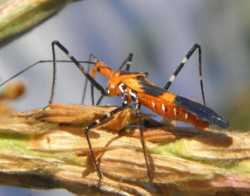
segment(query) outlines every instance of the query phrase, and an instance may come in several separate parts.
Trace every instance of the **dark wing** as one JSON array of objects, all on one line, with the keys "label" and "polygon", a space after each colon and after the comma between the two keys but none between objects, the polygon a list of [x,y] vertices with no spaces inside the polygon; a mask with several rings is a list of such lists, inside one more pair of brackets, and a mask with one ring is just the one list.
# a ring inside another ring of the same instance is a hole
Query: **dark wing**
[{"label": "dark wing", "polygon": [[176,101],[176,105],[183,107],[185,110],[205,121],[209,123],[210,124],[216,125],[222,128],[227,128],[229,125],[228,121],[226,121],[223,117],[219,115],[209,108],[201,104],[190,100],[184,97],[178,96],[176,96],[175,103]]},{"label": "dark wing", "polygon": [[166,92],[167,92],[166,90],[155,85],[150,82],[144,77],[140,77],[139,79],[138,77],[139,84],[140,82],[141,87],[145,93],[155,96],[159,96],[165,93]]},{"label": "dark wing", "polygon": [[[216,125],[222,128],[226,128],[230,125],[229,124],[224,118],[206,106],[188,99],[184,97],[178,96],[176,96],[175,100],[175,104],[183,108],[188,112],[198,117],[204,121],[208,122],[209,124]],[[168,91],[153,84],[145,78],[141,77],[142,78],[138,78],[140,83],[141,87],[145,93],[155,96],[159,96],[167,92],[169,92]]]}]

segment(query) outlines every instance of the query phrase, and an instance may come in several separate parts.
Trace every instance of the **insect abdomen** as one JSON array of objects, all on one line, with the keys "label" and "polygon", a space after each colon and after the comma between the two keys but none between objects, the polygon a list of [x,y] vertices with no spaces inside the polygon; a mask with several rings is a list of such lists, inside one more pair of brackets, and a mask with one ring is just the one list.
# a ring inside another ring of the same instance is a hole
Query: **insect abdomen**
[{"label": "insect abdomen", "polygon": [[[157,97],[145,94],[140,96],[140,102],[145,106],[149,108],[154,112],[170,120],[175,120],[189,123],[197,127],[202,129],[206,128],[210,125],[215,125],[224,128],[228,127],[228,123],[219,115],[209,108],[203,105],[190,100],[183,97],[172,95],[171,99],[165,99],[164,95]],[[170,98],[170,94],[168,94],[168,98]]]},{"label": "insect abdomen", "polygon": [[211,109],[206,106],[188,99],[184,97],[178,96],[176,96],[175,100],[175,104],[179,107],[183,108],[186,111],[202,121],[206,122],[210,125],[215,125],[222,128],[227,128],[229,125],[229,123],[221,116],[215,112]]},{"label": "insect abdomen", "polygon": [[161,107],[158,106],[156,112],[162,116],[170,120],[174,120],[184,122],[189,123],[193,125],[198,128],[202,128],[203,129],[208,127],[209,125],[209,123],[208,122],[201,119],[197,116],[187,111],[183,108],[178,106],[173,103],[165,103],[165,111],[164,109],[163,111],[164,105],[163,103],[161,103]]}]

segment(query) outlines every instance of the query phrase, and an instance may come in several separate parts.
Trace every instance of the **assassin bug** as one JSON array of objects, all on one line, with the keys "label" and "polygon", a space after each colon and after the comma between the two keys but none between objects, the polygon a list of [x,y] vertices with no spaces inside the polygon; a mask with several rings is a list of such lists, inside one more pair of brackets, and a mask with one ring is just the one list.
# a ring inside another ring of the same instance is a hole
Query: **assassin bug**
[{"label": "assassin bug", "polygon": [[[176,120],[189,123],[200,129],[205,129],[211,125],[215,125],[222,128],[226,128],[230,125],[224,118],[206,106],[205,96],[202,77],[202,72],[201,49],[200,45],[194,43],[194,45],[185,56],[163,88],[156,85],[147,78],[148,73],[140,72],[128,72],[132,59],[132,55],[129,56],[127,63],[122,65],[118,70],[113,70],[103,62],[95,59],[95,63],[91,70],[91,75],[95,76],[97,72],[108,79],[107,90],[99,99],[97,103],[105,96],[121,96],[123,101],[123,105],[115,110],[113,113],[124,108],[131,102],[135,102],[136,106],[135,107],[138,112],[142,104],[143,105],[161,116],[170,120]],[[199,72],[200,78],[200,83],[203,105],[168,91],[169,88],[188,60],[197,49],[198,51]],[[141,137],[141,141],[143,148],[145,160],[149,177],[151,178],[149,163],[146,154],[146,147],[143,138],[143,132],[140,128]],[[103,118],[95,122],[87,128],[92,128],[110,116],[104,116]],[[127,71],[120,71],[126,65],[127,67]]]},{"label": "assassin bug", "polygon": [[[122,105],[109,113],[105,114],[101,118],[96,120],[84,129],[84,130],[89,147],[90,155],[100,180],[102,176],[99,166],[96,161],[93,149],[88,134],[89,131],[102,123],[107,121],[116,113],[127,107],[129,103],[134,102],[137,113],[138,115],[141,104],[161,116],[170,120],[176,120],[189,123],[196,127],[204,129],[211,125],[216,125],[222,128],[228,127],[228,122],[219,115],[205,105],[205,97],[202,78],[201,55],[201,48],[197,43],[192,47],[185,56],[164,87],[162,88],[150,81],[147,77],[147,73],[141,72],[129,72],[129,68],[133,57],[131,53],[126,61],[116,70],[113,70],[103,62],[95,58],[91,61],[78,61],[75,57],[70,55],[67,49],[58,41],[52,42],[53,66],[53,79],[51,95],[48,103],[52,103],[54,93],[56,69],[56,63],[57,62],[55,55],[55,46],[62,50],[91,83],[96,88],[101,92],[101,96],[97,102],[99,104],[104,96],[121,96],[122,100]],[[188,60],[196,50],[198,50],[199,72],[201,78],[200,84],[203,102],[204,105],[174,94],[168,91],[169,88]],[[140,128],[142,146],[149,178],[152,178],[150,171],[149,161],[146,155],[146,146],[143,137],[143,130]],[[108,84],[106,89],[99,83],[95,79],[95,75],[97,72],[107,78]],[[82,65],[79,63],[87,63],[93,66],[90,73],[86,72]],[[24,70],[7,80],[8,81],[24,71]],[[28,69],[35,65],[33,64],[25,69]],[[122,72],[122,70],[126,65],[126,70]]]},{"label": "assassin bug", "polygon": [[[222,117],[206,106],[206,103],[204,90],[202,77],[201,56],[201,48],[199,44],[195,44],[188,52],[163,88],[159,87],[148,79],[147,76],[149,74],[142,72],[132,72],[120,71],[120,69],[117,71],[112,70],[111,68],[107,66],[104,62],[97,60],[91,71],[91,75],[95,75],[97,71],[102,75],[108,79],[107,94],[110,96],[120,96],[118,95],[126,96],[129,101],[134,101],[140,105],[143,105],[150,109],[154,112],[168,119],[181,121],[189,123],[196,127],[204,129],[211,125],[215,125],[219,127],[224,128],[228,127],[228,122]],[[193,101],[181,96],[176,95],[168,90],[172,83],[180,72],[183,67],[188,60],[197,49],[198,51],[199,71],[200,79],[200,83],[203,105],[199,103]],[[102,94],[102,97],[107,95]],[[131,63],[130,61],[128,65]]]},{"label": "assassin bug", "polygon": [[[4,85],[10,81],[11,80],[17,77],[23,73],[36,66],[39,64],[52,62],[53,68],[53,78],[51,92],[50,97],[48,103],[48,105],[52,103],[53,102],[55,85],[56,79],[56,63],[60,62],[61,63],[73,63],[87,79],[89,81],[90,81],[92,86],[96,88],[101,92],[102,96],[108,95],[108,91],[102,87],[102,85],[96,81],[92,75],[85,71],[84,67],[80,64],[82,63],[91,64],[95,65],[95,62],[89,61],[78,61],[75,57],[70,55],[68,51],[61,43],[57,41],[53,41],[52,44],[52,52],[53,60],[41,60],[34,63],[28,66],[19,72],[15,74],[0,84],[0,87]],[[100,180],[102,177],[101,172],[95,160],[95,158],[93,150],[88,133],[91,129],[102,123],[103,123],[110,118],[115,114],[123,110],[127,106],[127,102],[124,98],[123,104],[124,103],[122,107],[117,107],[119,108],[115,109],[109,113],[106,113],[102,118],[98,119],[94,122],[84,129],[90,152],[90,157],[94,165]],[[70,60],[57,60],[56,57],[55,48],[58,47],[63,52],[67,55]],[[129,64],[132,59],[132,55],[129,55],[129,56],[123,63],[119,69],[120,71],[126,64],[126,70],[130,69],[129,68]],[[94,102],[93,93],[93,88],[91,88],[92,90],[92,102]],[[143,145],[144,146],[145,146],[144,141],[142,141]],[[101,100],[102,99],[99,99],[99,104]],[[46,109],[47,106],[43,108]],[[86,88],[86,84],[85,87],[83,88]],[[84,95],[83,98],[84,100]]]},{"label": "assassin bug", "polygon": [[[198,128],[204,129],[211,125],[216,125],[222,128],[228,127],[228,122],[222,117],[206,106],[205,96],[202,77],[202,69],[201,48],[199,44],[195,44],[188,52],[163,88],[159,87],[147,78],[147,73],[141,72],[129,72],[129,70],[133,56],[131,53],[126,61],[116,70],[111,69],[110,67],[103,62],[95,58],[92,62],[93,66],[90,73],[88,75],[93,81],[97,72],[104,76],[108,80],[106,89],[97,84],[97,81],[91,84],[98,88],[102,94],[97,103],[99,103],[104,96],[121,96],[122,100],[122,105],[110,113],[106,114],[100,119],[97,120],[91,124],[85,129],[86,133],[86,137],[90,148],[90,153],[98,174],[101,178],[101,173],[99,168],[97,165],[90,141],[87,134],[89,130],[97,126],[108,119],[114,114],[124,109],[129,103],[134,102],[137,113],[142,105],[150,109],[161,116],[171,120],[176,120],[189,123]],[[204,106],[201,104],[180,96],[176,95],[168,90],[172,83],[180,72],[188,60],[197,49],[198,51],[198,57],[201,92]],[[143,130],[140,128],[141,140],[149,178],[152,178],[150,171],[149,161],[146,155],[146,147],[143,138]],[[75,59],[75,58],[69,55],[67,50],[59,43],[57,43],[59,48],[63,50],[75,64],[79,66],[79,64]],[[126,70],[122,72],[123,66],[126,66]]]}]

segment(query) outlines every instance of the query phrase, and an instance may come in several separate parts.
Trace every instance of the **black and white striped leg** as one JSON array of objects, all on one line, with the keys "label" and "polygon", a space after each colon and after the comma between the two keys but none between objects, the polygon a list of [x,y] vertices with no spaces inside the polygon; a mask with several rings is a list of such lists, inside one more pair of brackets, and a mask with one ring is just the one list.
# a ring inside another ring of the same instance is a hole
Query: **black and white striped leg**
[{"label": "black and white striped leg", "polygon": [[98,176],[100,181],[102,178],[102,173],[99,166],[99,163],[97,163],[95,154],[93,150],[93,149],[89,136],[89,131],[94,128],[106,122],[112,118],[112,116],[119,112],[123,110],[128,106],[127,104],[123,104],[123,105],[115,109],[108,113],[107,113],[100,118],[96,120],[84,129],[84,131],[88,145],[89,149],[89,153],[91,161],[96,170]]},{"label": "black and white striped leg", "polygon": [[[54,91],[56,78],[55,79],[56,73],[56,63],[55,46],[57,46],[60,50],[66,54],[66,55],[80,71],[91,83],[92,85],[100,91],[102,95],[107,95],[107,94],[106,90],[102,87],[102,85],[95,80],[89,73],[85,71],[83,66],[80,63],[75,57],[70,55],[69,51],[58,41],[53,41],[52,44],[53,63],[53,76],[52,87],[51,94],[50,98],[49,103],[52,103],[54,95]],[[87,62],[93,64],[95,63],[93,62]]]},{"label": "black and white striped leg", "polygon": [[203,104],[206,105],[206,101],[205,97],[203,81],[202,74],[202,57],[201,46],[198,44],[194,44],[193,46],[187,53],[181,62],[171,76],[166,84],[165,83],[164,89],[168,90],[173,82],[176,78],[180,71],[181,71],[185,64],[190,58],[194,53],[197,49],[198,51],[198,61],[199,65],[198,65],[200,80],[200,84],[201,92],[202,96]]}]

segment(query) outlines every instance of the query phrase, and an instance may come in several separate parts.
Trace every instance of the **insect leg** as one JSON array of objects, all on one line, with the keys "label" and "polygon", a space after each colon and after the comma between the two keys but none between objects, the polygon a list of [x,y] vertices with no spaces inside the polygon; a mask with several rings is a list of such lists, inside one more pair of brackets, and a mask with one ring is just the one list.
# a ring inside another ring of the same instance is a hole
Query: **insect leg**
[{"label": "insect leg", "polygon": [[[51,96],[49,102],[50,103],[52,102],[54,95],[55,78],[56,67],[55,54],[55,46],[57,46],[60,50],[66,54],[66,55],[74,64],[80,71],[91,83],[91,84],[101,92],[101,94],[106,95],[107,95],[107,93],[106,91],[99,82],[96,81],[89,73],[85,71],[83,66],[80,63],[74,56],[70,55],[69,51],[58,41],[54,41],[52,42],[53,60],[53,81],[52,85]],[[92,62],[87,62],[93,64],[95,64]]]},{"label": "insect leg", "polygon": [[98,99],[96,103],[96,105],[99,105],[105,96],[106,95],[101,95]]},{"label": "insect leg", "polygon": [[[91,90],[90,88],[91,94],[90,93],[91,97],[91,101],[92,105],[98,105],[96,104],[95,103],[94,88],[94,86],[91,82]],[[89,60],[94,61],[96,61],[97,58],[92,54],[89,55]],[[102,93],[101,96],[104,96]]]},{"label": "insect leg", "polygon": [[[108,95],[106,94],[101,93],[100,97],[98,99],[97,103],[95,103],[94,88],[94,86],[91,82],[90,91],[91,101],[92,105],[99,105],[104,96]],[[90,54],[89,57],[89,61],[94,62],[98,59],[92,54]],[[87,81],[85,81],[85,88],[87,88]],[[88,72],[89,74],[89,69]],[[105,90],[106,92],[106,89]]]},{"label": "insect leg", "polygon": [[[85,77],[83,91],[81,102],[81,104],[84,104],[87,91],[88,81],[87,77]],[[87,73],[89,73],[90,69],[90,68],[89,64],[87,68]],[[90,56],[89,57],[89,61],[91,61]]]},{"label": "insect leg", "polygon": [[205,106],[206,104],[204,89],[202,74],[202,59],[201,52],[202,54],[201,47],[199,44],[194,44],[193,46],[187,53],[181,62],[171,76],[166,84],[165,83],[164,89],[168,90],[172,83],[176,78],[179,73],[184,66],[185,64],[194,53],[197,49],[198,51],[198,59],[199,67],[200,85],[202,97],[203,103]]},{"label": "insect leg", "polygon": [[140,133],[140,139],[143,151],[145,162],[147,170],[147,174],[150,181],[154,180],[153,179],[153,174],[154,168],[152,164],[152,159],[149,152],[148,152],[146,144],[144,138],[144,129],[143,131],[144,126],[141,127],[142,122],[140,114],[140,110],[141,104],[139,102],[137,95],[135,97],[136,107],[135,105],[136,111],[136,116],[138,116],[139,122],[138,120],[138,125]]},{"label": "insect leg", "polygon": [[[85,76],[83,91],[81,102],[81,104],[84,104],[87,91],[88,81],[88,80]],[[88,66],[87,71],[89,74],[90,67],[91,66]]]},{"label": "insect leg", "polygon": [[110,119],[112,118],[112,116],[119,112],[123,110],[129,105],[126,104],[128,103],[124,101],[122,105],[123,106],[118,107],[110,112],[105,114],[105,115],[95,121],[89,125],[84,129],[84,131],[88,145],[89,149],[90,158],[96,170],[98,176],[100,181],[102,178],[102,174],[99,165],[99,163],[97,163],[91,142],[88,134],[90,130],[106,122]]},{"label": "insect leg", "polygon": [[118,69],[118,71],[121,71],[124,67],[125,66],[126,66],[125,70],[128,71],[130,70],[130,68],[133,58],[134,54],[133,53],[129,53],[128,57],[126,58]]}]

